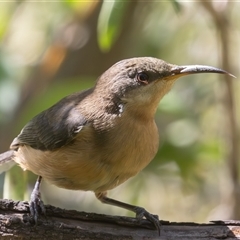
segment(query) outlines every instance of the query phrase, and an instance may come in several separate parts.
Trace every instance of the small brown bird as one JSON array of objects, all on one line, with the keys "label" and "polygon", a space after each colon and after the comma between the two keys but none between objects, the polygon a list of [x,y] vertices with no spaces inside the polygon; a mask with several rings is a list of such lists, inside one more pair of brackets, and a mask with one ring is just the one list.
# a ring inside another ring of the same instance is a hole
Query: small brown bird
[{"label": "small brown bird", "polygon": [[30,212],[37,223],[39,208],[45,212],[39,189],[42,178],[59,187],[67,189],[93,191],[98,199],[102,202],[124,208],[136,213],[138,219],[144,217],[153,223],[160,232],[160,224],[158,218],[148,212],[143,208],[118,201],[107,197],[107,191],[116,187],[135,175],[149,164],[157,152],[159,140],[158,130],[154,120],[154,116],[159,102],[172,87],[177,78],[188,74],[212,72],[232,75],[225,71],[214,67],[196,65],[190,66],[179,66],[167,63],[162,60],[150,57],[139,57],[120,61],[103,73],[93,88],[67,96],[51,107],[35,117],[23,128],[21,132],[13,141],[8,151],[0,155],[0,164],[15,161],[25,170],[29,170],[39,176],[30,198]]}]

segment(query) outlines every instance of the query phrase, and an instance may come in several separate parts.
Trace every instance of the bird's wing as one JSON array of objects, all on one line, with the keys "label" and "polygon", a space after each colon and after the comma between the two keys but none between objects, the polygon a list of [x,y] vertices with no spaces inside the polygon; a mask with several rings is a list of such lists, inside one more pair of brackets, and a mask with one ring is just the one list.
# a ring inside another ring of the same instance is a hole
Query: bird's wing
[{"label": "bird's wing", "polygon": [[21,145],[28,145],[33,148],[45,151],[46,150],[54,150],[63,146],[73,141],[75,137],[87,123],[85,116],[75,107],[81,102],[81,100],[88,95],[87,92],[83,92],[80,94],[74,94],[67,97],[63,99],[56,104],[50,108],[44,111],[35,117],[23,128],[21,132],[13,141],[10,148],[16,150]]}]

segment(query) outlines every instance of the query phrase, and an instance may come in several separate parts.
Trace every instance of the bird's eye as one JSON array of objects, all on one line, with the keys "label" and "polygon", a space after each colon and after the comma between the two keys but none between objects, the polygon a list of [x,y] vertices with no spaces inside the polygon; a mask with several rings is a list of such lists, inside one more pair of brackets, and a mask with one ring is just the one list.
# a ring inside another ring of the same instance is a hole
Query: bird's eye
[{"label": "bird's eye", "polygon": [[137,79],[138,81],[143,83],[148,84],[149,76],[147,73],[143,72],[137,74]]}]

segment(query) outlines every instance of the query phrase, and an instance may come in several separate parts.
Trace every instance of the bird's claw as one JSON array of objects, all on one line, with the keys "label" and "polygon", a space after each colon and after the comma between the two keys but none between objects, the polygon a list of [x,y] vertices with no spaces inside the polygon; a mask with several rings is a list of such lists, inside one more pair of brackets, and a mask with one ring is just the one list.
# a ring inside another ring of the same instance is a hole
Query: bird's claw
[{"label": "bird's claw", "polygon": [[44,214],[45,216],[46,212],[45,207],[43,201],[41,200],[41,196],[40,192],[36,189],[35,188],[31,194],[31,195],[29,203],[30,214],[31,216],[34,220],[35,224],[37,224],[38,218],[40,212]]},{"label": "bird's claw", "polygon": [[144,217],[148,220],[155,226],[158,231],[158,232],[160,236],[160,231],[161,223],[160,223],[158,215],[154,215],[146,211],[144,208],[140,207],[136,207],[135,209],[136,215],[136,217],[139,221]]}]

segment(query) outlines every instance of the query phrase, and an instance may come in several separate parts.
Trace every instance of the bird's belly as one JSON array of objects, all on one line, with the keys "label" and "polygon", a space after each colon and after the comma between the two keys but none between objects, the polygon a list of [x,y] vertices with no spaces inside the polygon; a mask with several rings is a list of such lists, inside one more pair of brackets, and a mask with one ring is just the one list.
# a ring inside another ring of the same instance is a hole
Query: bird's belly
[{"label": "bird's belly", "polygon": [[83,141],[82,138],[76,139],[74,143],[54,151],[43,151],[31,148],[30,146],[21,146],[16,153],[15,161],[24,169],[30,170],[37,175],[41,176],[50,183],[62,188],[77,190],[90,190],[96,192],[102,192],[113,188],[124,182],[131,177],[135,175],[140,171],[152,160],[156,153],[158,148],[158,135],[149,133],[152,139],[149,142],[149,136],[146,140],[144,134],[139,138],[132,139],[130,133],[129,138],[125,136],[119,137],[117,142],[112,141],[110,145],[102,139],[103,142],[100,147],[94,142]]},{"label": "bird's belly", "polygon": [[[98,192],[109,190],[121,184],[131,177],[135,175],[144,168],[146,164],[143,165],[140,157],[139,158],[135,156],[136,160],[133,159],[132,156],[127,156],[123,154],[122,158],[117,160],[115,156],[116,163],[112,163],[110,159],[93,159],[85,158],[76,153],[76,156],[71,155],[71,160],[69,156],[58,152],[43,152],[27,146],[24,146],[20,148],[16,154],[15,161],[24,169],[31,171],[37,175],[41,176],[46,180],[52,184],[62,188],[76,190],[88,190]],[[143,160],[146,163],[146,159]],[[150,158],[147,163],[151,160]]]}]

